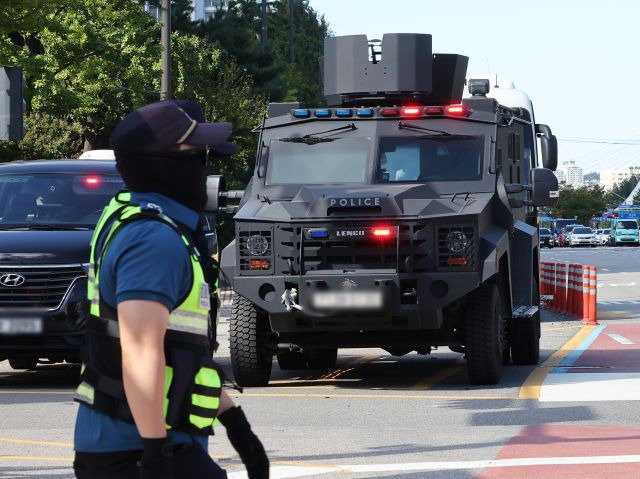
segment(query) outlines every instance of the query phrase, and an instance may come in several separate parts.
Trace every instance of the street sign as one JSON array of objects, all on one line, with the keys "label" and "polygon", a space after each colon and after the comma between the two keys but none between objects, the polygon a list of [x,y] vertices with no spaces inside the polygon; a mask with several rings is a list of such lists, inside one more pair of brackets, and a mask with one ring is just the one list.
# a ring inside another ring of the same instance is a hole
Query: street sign
[{"label": "street sign", "polygon": [[25,132],[24,122],[24,115],[26,108],[26,104],[23,98],[26,80],[22,73],[22,69],[18,67],[0,66],[0,141],[17,141],[22,140]]}]

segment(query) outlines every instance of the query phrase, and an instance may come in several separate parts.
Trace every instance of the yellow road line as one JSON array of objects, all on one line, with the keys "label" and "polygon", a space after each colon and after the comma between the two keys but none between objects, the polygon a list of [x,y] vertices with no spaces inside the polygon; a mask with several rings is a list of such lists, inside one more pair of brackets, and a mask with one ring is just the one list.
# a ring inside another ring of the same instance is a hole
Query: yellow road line
[{"label": "yellow road line", "polygon": [[556,331],[565,331],[571,329],[577,328],[583,325],[579,324],[576,324],[574,325],[567,326],[561,327],[551,328],[541,329],[541,332]]},{"label": "yellow road line", "polygon": [[428,390],[435,386],[436,384],[457,373],[462,369],[461,365],[454,366],[448,367],[436,372],[430,376],[420,381],[413,385],[408,388],[410,390]]},{"label": "yellow road line", "polygon": [[573,337],[541,364],[536,367],[530,374],[520,388],[519,399],[538,399],[540,395],[540,389],[546,377],[551,371],[555,367],[559,366],[560,362],[578,346],[593,330],[597,326],[583,326]]},{"label": "yellow road line", "polygon": [[12,443],[21,444],[31,444],[62,447],[73,448],[73,443],[57,442],[43,441],[33,440],[17,439],[13,438],[0,438],[0,442]]},{"label": "yellow road line", "polygon": [[339,394],[295,393],[245,393],[241,394],[231,394],[234,398],[253,397],[297,397],[320,398],[352,398],[401,399],[430,399],[435,400],[439,399],[444,400],[518,400],[517,396],[475,396],[453,395],[405,395],[383,394]]}]

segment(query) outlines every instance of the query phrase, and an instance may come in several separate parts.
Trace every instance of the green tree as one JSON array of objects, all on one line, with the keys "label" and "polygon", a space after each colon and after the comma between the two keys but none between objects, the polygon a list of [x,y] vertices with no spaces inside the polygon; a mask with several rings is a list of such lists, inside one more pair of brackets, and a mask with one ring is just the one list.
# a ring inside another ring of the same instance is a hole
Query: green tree
[{"label": "green tree", "polygon": [[261,5],[253,0],[236,0],[230,2],[228,9],[216,12],[214,18],[200,25],[199,32],[234,57],[238,63],[254,80],[254,92],[263,96],[271,101],[298,100],[308,104],[317,104],[322,101],[322,87],[319,70],[318,58],[322,55],[324,38],[328,33],[328,24],[309,6],[308,1],[297,1],[295,7],[295,65],[290,65],[289,44],[289,0],[269,2],[267,21],[268,39],[268,47],[266,51],[261,47]]},{"label": "green tree", "polygon": [[587,224],[593,215],[600,216],[602,212],[606,209],[606,194],[602,187],[596,185],[594,186],[586,186],[575,188],[568,186],[561,187],[559,200],[557,205],[552,208],[553,215],[558,218],[568,218],[577,217],[577,221],[581,224]]},{"label": "green tree", "polygon": [[627,198],[631,193],[637,184],[638,182],[638,178],[632,175],[631,177],[615,185],[607,195],[607,203],[611,206],[617,206]]},{"label": "green tree", "polygon": [[[28,81],[31,112],[39,118],[55,118],[58,125],[67,125],[71,131],[80,131],[80,141],[70,150],[76,154],[104,143],[112,126],[125,114],[135,107],[148,101],[148,92],[158,89],[160,45],[157,40],[159,25],[155,24],[138,3],[127,0],[67,0],[55,8],[36,13],[30,25],[23,25],[23,35],[35,36],[43,47],[41,51],[35,51],[15,41],[15,35],[11,36],[6,32],[0,32],[0,63],[22,66]],[[19,149],[40,156],[48,156],[56,151],[38,151],[37,145],[44,142],[29,134]],[[15,145],[3,145],[5,150],[15,149]],[[34,2],[25,2],[30,9]],[[124,89],[128,94],[119,94]],[[31,10],[25,10],[24,16]]]}]

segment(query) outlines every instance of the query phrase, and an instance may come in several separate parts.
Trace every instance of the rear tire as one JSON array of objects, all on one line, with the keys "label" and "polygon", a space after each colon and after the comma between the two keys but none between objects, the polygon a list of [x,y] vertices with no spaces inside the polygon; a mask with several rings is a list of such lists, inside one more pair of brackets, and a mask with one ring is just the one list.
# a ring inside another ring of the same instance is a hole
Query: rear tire
[{"label": "rear tire", "polygon": [[230,349],[231,363],[236,382],[242,387],[266,386],[271,376],[273,355],[270,346],[270,330],[267,315],[258,311],[255,305],[245,298],[238,294],[234,295],[232,311],[230,321]]},{"label": "rear tire", "polygon": [[489,385],[496,384],[500,381],[502,372],[505,329],[505,321],[502,313],[500,297],[497,286],[491,281],[483,284],[477,289],[469,294],[466,306],[465,317],[465,338],[467,371],[470,383],[480,385]]},{"label": "rear tire", "polygon": [[299,351],[288,351],[288,352],[277,354],[277,361],[279,366],[281,370],[294,370],[305,369],[307,366],[307,356],[303,352]]},{"label": "rear tire", "polygon": [[308,364],[310,369],[331,369],[335,367],[337,360],[337,348],[331,348],[327,349],[308,350]]},{"label": "rear tire", "polygon": [[9,358],[9,364],[13,370],[32,370],[36,368],[38,362],[38,358]]}]

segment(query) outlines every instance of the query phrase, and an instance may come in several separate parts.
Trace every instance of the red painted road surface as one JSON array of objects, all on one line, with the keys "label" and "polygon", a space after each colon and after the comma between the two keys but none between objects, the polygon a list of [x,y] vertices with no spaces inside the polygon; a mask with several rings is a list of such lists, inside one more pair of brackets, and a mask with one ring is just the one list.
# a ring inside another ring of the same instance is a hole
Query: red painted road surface
[{"label": "red painted road surface", "polygon": [[[601,456],[632,455],[640,454],[640,428],[617,426],[583,426],[550,424],[537,426],[527,426],[501,450],[496,459],[568,457],[589,457],[593,455]],[[640,479],[640,464],[636,463],[621,464],[547,465],[516,467],[507,467],[488,469],[479,474],[475,479],[604,479],[608,478],[623,479]]]},{"label": "red painted road surface", "polygon": [[[567,372],[572,373],[586,372],[590,373],[599,372],[605,374],[609,372],[640,372],[640,324],[613,324],[609,323],[585,352],[574,362],[574,366]],[[617,334],[633,342],[635,344],[622,344],[609,337],[608,334]],[[591,369],[595,366],[604,366],[604,369]],[[575,366],[585,366],[591,368],[580,369]],[[640,478],[640,471],[638,477]]]}]

